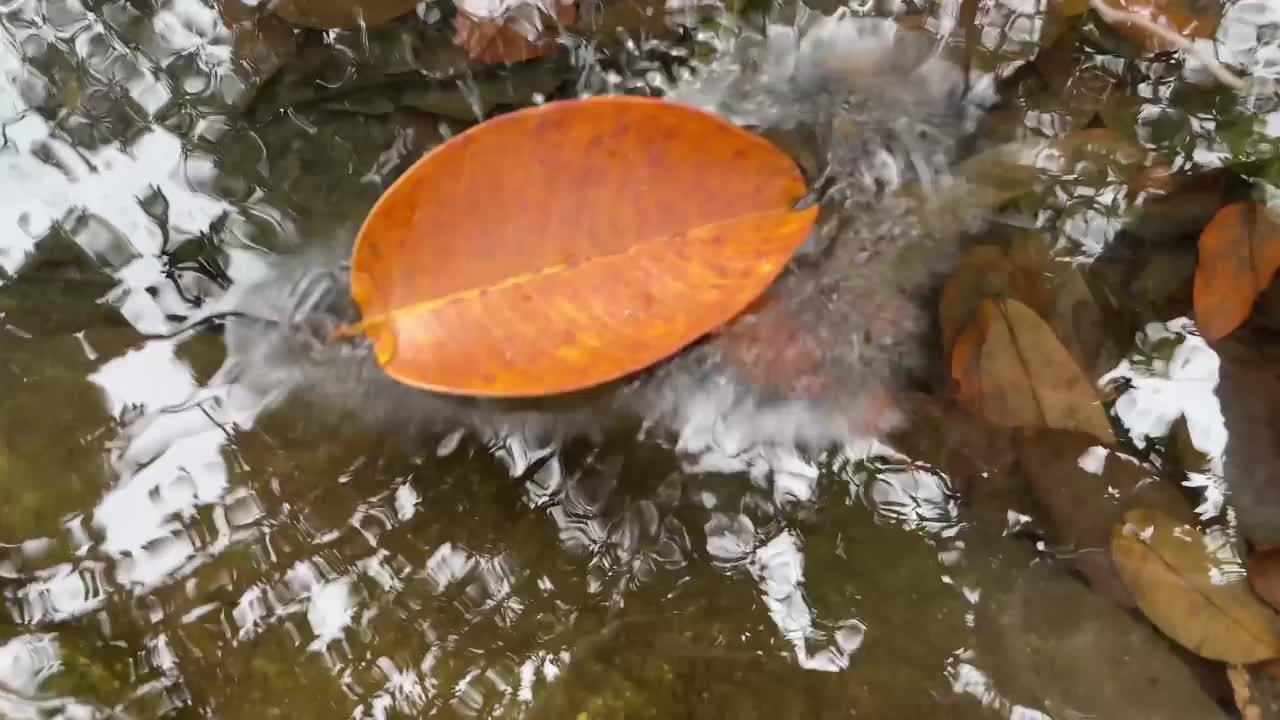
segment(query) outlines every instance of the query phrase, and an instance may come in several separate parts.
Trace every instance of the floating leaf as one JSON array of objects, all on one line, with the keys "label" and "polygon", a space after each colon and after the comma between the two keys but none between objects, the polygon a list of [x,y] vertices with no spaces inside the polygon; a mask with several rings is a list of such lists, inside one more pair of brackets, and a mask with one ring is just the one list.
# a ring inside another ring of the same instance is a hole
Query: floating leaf
[{"label": "floating leaf", "polygon": [[572,0],[517,0],[511,2],[484,0],[458,0],[454,42],[474,60],[485,63],[516,63],[544,55],[556,46],[557,25],[568,25],[576,19],[576,3]]},{"label": "floating leaf", "polygon": [[1159,511],[1140,509],[1125,514],[1125,522],[1113,531],[1111,552],[1119,573],[1137,601],[1139,608],[1160,630],[1186,648],[1206,658],[1245,665],[1280,656],[1280,617],[1251,592],[1236,559],[1230,557],[1229,548],[1212,547],[1209,539],[1193,527],[1177,522]]},{"label": "floating leaf", "polygon": [[1197,324],[1206,338],[1216,340],[1228,335],[1246,320],[1259,294],[1269,286],[1280,264],[1280,224],[1265,207],[1246,202],[1231,204],[1220,210],[1202,231],[1199,242],[1199,257],[1194,286],[1194,302]]},{"label": "floating leaf", "polygon": [[974,320],[956,342],[951,361],[952,376],[958,386],[960,402],[997,424],[1015,427],[1052,427],[1089,432],[1105,444],[1115,445],[1115,438],[1096,391],[1047,324],[1027,306],[1015,300],[984,299],[979,305]]},{"label": "floating leaf", "polygon": [[352,292],[365,317],[359,327],[372,338],[379,362],[391,376],[407,384],[443,392],[488,396],[536,396],[572,391],[609,381],[657,362],[734,317],[766,289],[811,228],[817,210],[791,211],[805,189],[795,163],[769,143],[709,113],[661,100],[615,96],[552,103],[500,116],[444,143],[414,165],[380,198],[362,227],[353,253]]},{"label": "floating leaf", "polygon": [[273,0],[269,5],[273,12],[288,21],[299,26],[322,29],[364,27],[375,27],[413,11],[418,4],[417,0]]}]

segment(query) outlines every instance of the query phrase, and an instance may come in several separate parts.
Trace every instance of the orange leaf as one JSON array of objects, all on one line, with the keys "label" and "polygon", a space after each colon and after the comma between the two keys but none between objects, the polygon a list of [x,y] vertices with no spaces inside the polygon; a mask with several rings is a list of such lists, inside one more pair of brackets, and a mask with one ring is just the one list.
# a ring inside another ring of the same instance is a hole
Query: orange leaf
[{"label": "orange leaf", "polygon": [[365,317],[359,327],[374,341],[377,358],[389,375],[406,384],[447,393],[508,397],[550,395],[594,386],[654,364],[736,316],[768,287],[813,225],[817,208],[791,212],[805,185],[793,161],[769,143],[709,113],[661,100],[614,96],[556,102],[499,116],[451,139],[417,162],[378,201],[361,229],[353,254],[351,290]]},{"label": "orange leaf", "polygon": [[1222,208],[1202,231],[1199,241],[1199,258],[1194,285],[1194,305],[1197,323],[1203,335],[1210,340],[1217,340],[1229,334],[1246,320],[1259,294],[1268,287],[1280,264],[1280,225],[1267,209],[1246,201]]}]

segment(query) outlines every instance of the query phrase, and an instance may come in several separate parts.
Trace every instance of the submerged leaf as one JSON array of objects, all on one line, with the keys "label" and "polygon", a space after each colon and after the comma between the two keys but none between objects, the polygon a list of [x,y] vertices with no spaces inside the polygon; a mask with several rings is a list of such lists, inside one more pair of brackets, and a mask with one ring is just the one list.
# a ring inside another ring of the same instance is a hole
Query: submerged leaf
[{"label": "submerged leaf", "polygon": [[1114,445],[1116,441],[1096,390],[1046,323],[1031,309],[1016,300],[983,299],[979,305],[974,320],[956,342],[951,361],[952,377],[957,383],[961,403],[997,424],[1015,427],[1053,427],[1090,433],[1105,444]]},{"label": "submerged leaf", "polygon": [[1280,617],[1253,594],[1240,571],[1239,562],[1224,554],[1224,549],[1212,547],[1208,538],[1190,525],[1183,524],[1156,510],[1140,509],[1127,512],[1124,524],[1115,527],[1110,548],[1118,571],[1145,615],[1164,633],[1188,649],[1204,657],[1236,664],[1247,664],[1280,657]]},{"label": "submerged leaf", "polygon": [[458,0],[454,42],[465,51],[474,61],[486,63],[515,63],[542,56],[555,47],[559,26],[573,23],[577,15],[575,0],[517,0],[511,3],[486,0]]},{"label": "submerged leaf", "polygon": [[1247,319],[1256,299],[1270,284],[1280,264],[1280,224],[1265,207],[1243,202],[1230,205],[1219,211],[1201,234],[1199,242],[1199,257],[1194,286],[1194,302],[1197,324],[1204,335],[1211,340],[1217,340],[1231,333]]},{"label": "submerged leaf", "polygon": [[811,228],[817,210],[791,211],[805,187],[795,163],[769,143],[708,113],[660,100],[615,96],[554,103],[501,116],[445,142],[413,166],[379,200],[361,229],[353,255],[351,290],[365,317],[358,328],[371,336],[379,362],[391,376],[407,384],[443,392],[485,396],[539,396],[572,391],[607,382],[657,362],[736,316],[766,289]]}]

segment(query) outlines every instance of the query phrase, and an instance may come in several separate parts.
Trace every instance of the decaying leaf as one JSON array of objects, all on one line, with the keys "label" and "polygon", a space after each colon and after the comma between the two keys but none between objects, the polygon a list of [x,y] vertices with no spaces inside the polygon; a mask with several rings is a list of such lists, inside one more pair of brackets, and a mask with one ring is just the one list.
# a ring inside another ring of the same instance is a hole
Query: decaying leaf
[{"label": "decaying leaf", "polygon": [[542,56],[555,47],[559,27],[574,23],[577,13],[575,0],[458,0],[454,42],[465,51],[474,61],[486,63],[514,63]]},{"label": "decaying leaf", "polygon": [[1259,294],[1269,286],[1280,264],[1280,223],[1267,208],[1253,203],[1243,202],[1230,205],[1220,210],[1202,232],[1199,241],[1199,257],[1194,286],[1194,302],[1197,324],[1206,338],[1216,340],[1228,335],[1246,320]]},{"label": "decaying leaf", "polygon": [[275,14],[298,26],[322,29],[349,28],[362,26],[373,27],[383,24],[395,18],[413,11],[419,0],[272,0],[269,7]]},{"label": "decaying leaf", "polygon": [[1090,433],[1106,445],[1115,445],[1115,438],[1096,390],[1046,323],[1031,309],[1016,300],[983,299],[979,304],[973,321],[957,340],[952,352],[951,369],[962,404],[997,424],[1014,427],[1053,427]]},{"label": "decaying leaf", "polygon": [[410,385],[444,392],[486,396],[535,396],[566,392],[606,382],[657,362],[734,317],[767,288],[812,227],[817,210],[791,211],[805,184],[792,160],[764,140],[713,115],[685,106],[649,98],[613,96],[551,103],[501,116],[448,140],[414,165],[379,199],[359,233],[353,255],[351,290],[364,315],[358,330],[370,335],[379,361],[391,376]]},{"label": "decaying leaf", "polygon": [[1111,550],[1118,571],[1137,601],[1139,608],[1160,630],[1186,648],[1206,658],[1237,664],[1247,664],[1280,657],[1280,617],[1252,593],[1230,548],[1212,546],[1208,538],[1192,526],[1181,523],[1158,511],[1142,508],[1125,514],[1125,522],[1114,529]]}]

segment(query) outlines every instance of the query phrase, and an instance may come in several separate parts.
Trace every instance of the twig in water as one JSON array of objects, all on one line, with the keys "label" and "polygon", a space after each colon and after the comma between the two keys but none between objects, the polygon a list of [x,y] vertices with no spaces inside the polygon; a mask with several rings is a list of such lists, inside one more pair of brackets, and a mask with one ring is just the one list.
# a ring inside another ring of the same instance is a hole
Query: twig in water
[{"label": "twig in water", "polygon": [[1174,47],[1192,55],[1208,69],[1218,81],[1236,91],[1243,91],[1246,86],[1245,80],[1228,69],[1211,54],[1204,52],[1191,41],[1173,30],[1138,14],[1109,5],[1105,0],[1090,0],[1090,6],[1107,23],[1113,25],[1128,25],[1136,27],[1167,42]]}]

